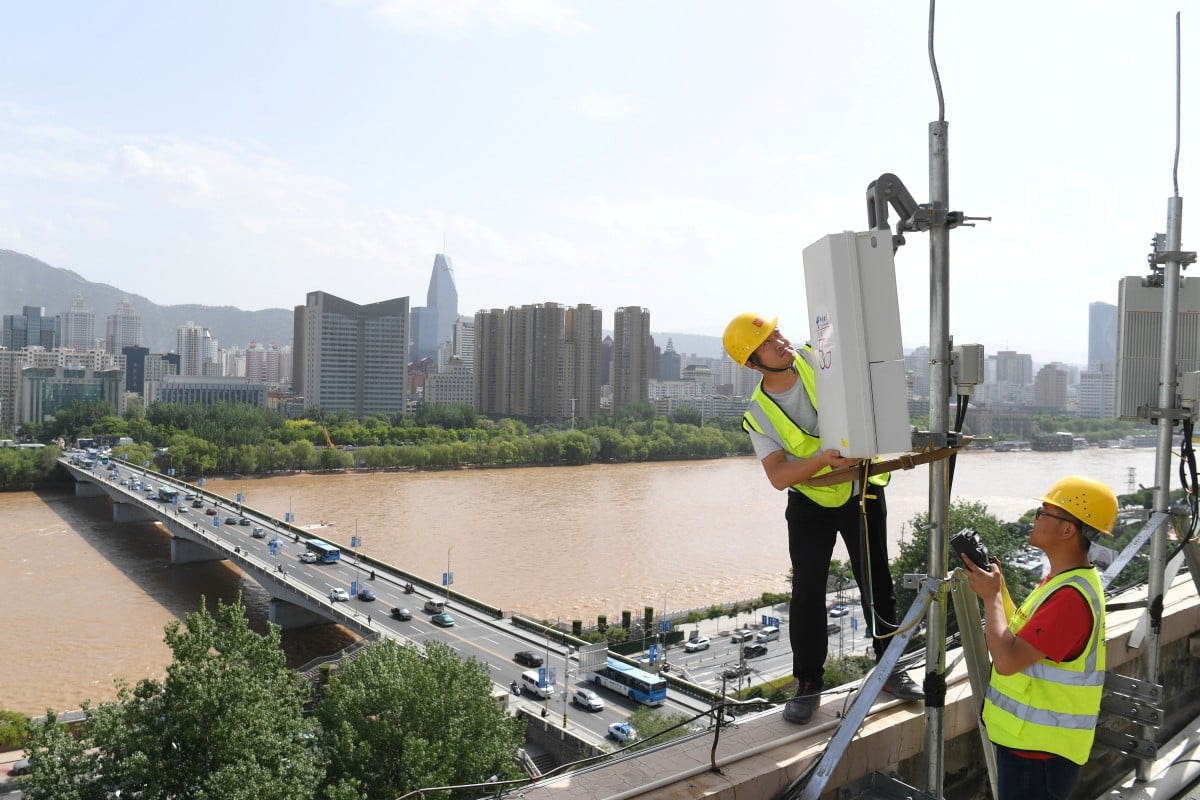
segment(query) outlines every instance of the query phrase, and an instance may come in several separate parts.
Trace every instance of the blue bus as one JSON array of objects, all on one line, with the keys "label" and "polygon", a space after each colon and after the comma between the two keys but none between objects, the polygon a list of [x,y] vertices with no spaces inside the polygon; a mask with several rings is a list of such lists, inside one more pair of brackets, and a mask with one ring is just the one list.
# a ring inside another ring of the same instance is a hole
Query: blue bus
[{"label": "blue bus", "polygon": [[659,676],[609,657],[604,668],[594,673],[592,679],[595,683],[643,704],[651,706],[661,706],[666,700],[667,681]]},{"label": "blue bus", "polygon": [[306,544],[308,550],[316,555],[321,563],[333,563],[340,560],[340,550],[336,547],[328,543],[318,539],[309,539]]}]

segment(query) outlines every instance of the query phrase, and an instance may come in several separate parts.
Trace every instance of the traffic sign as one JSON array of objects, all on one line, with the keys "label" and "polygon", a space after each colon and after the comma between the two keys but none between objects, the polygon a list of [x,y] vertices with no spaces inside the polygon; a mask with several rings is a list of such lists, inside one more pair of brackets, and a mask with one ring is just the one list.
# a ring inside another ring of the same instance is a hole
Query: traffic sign
[{"label": "traffic sign", "polygon": [[653,664],[657,661],[658,651],[657,645],[652,643],[648,649],[648,655],[650,663]]},{"label": "traffic sign", "polygon": [[853,631],[857,631],[858,627],[859,627],[858,623],[858,619],[855,617],[851,617],[851,627]]},{"label": "traffic sign", "polygon": [[660,620],[658,623],[658,632],[663,633],[669,633],[671,630],[671,622],[668,620]]},{"label": "traffic sign", "polygon": [[350,586],[350,593],[352,596],[356,596],[358,592],[357,589],[357,581],[351,581]]},{"label": "traffic sign", "polygon": [[454,583],[454,579],[453,572],[442,572],[442,581],[441,585],[446,586],[452,585]]},{"label": "traffic sign", "polygon": [[548,679],[546,667],[538,667],[538,684],[539,688],[543,688],[548,685],[547,681]]},{"label": "traffic sign", "polygon": [[214,528],[219,528],[221,523],[218,516],[212,516],[212,524]]}]

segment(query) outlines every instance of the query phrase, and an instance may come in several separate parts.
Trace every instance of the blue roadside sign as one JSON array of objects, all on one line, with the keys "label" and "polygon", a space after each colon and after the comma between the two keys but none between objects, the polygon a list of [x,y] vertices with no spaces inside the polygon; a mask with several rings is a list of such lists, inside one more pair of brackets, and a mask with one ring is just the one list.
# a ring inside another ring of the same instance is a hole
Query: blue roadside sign
[{"label": "blue roadside sign", "polygon": [[648,655],[650,663],[653,664],[657,661],[658,652],[658,648],[656,644],[651,644],[648,649]]},{"label": "blue roadside sign", "polygon": [[538,687],[543,688],[547,686],[547,667],[538,667]]}]

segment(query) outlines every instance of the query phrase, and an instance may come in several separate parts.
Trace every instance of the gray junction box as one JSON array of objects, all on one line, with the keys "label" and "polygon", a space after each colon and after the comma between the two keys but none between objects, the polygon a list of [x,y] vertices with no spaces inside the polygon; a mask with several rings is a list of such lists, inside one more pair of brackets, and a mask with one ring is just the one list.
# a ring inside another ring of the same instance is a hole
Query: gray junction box
[{"label": "gray junction box", "polygon": [[896,279],[891,236],[887,230],[830,234],[803,249],[810,341],[817,359],[816,377],[822,448],[838,449],[843,456],[862,458],[909,451],[911,439]]}]

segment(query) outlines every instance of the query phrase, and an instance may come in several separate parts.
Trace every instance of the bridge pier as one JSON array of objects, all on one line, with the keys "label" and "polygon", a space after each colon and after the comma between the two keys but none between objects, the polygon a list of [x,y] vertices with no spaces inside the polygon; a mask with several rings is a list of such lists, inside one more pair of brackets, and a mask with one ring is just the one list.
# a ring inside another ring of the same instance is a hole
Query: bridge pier
[{"label": "bridge pier", "polygon": [[178,564],[211,561],[223,560],[224,556],[219,552],[209,547],[190,540],[174,536],[171,541],[170,560],[171,564]]},{"label": "bridge pier", "polygon": [[[143,506],[130,503],[121,503],[114,500],[112,508],[113,520],[120,523],[131,522],[153,521],[158,518],[150,511]],[[84,485],[83,483],[76,483],[77,487]]]},{"label": "bridge pier", "polygon": [[330,619],[299,606],[277,598],[271,598],[269,605],[269,621],[286,630],[331,623]]},{"label": "bridge pier", "polygon": [[75,485],[75,495],[81,497],[96,497],[108,494],[102,487],[90,481],[82,480],[76,480]]}]

